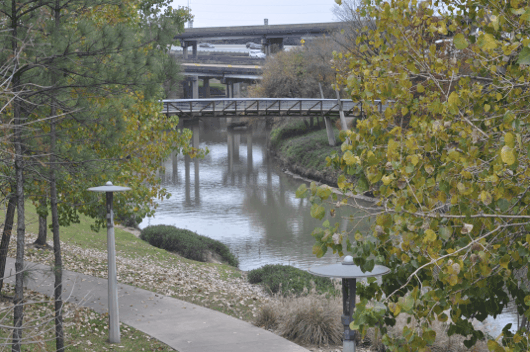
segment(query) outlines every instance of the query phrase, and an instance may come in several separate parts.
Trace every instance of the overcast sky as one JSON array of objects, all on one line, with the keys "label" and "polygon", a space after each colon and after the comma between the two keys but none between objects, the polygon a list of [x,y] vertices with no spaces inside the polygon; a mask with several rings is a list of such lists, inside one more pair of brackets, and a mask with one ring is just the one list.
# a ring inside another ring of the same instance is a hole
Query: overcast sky
[{"label": "overcast sky", "polygon": [[[332,11],[334,0],[189,0],[191,11],[194,16],[193,28],[206,27],[233,26],[258,25],[262,25],[267,17],[269,25],[286,24],[312,23],[333,22],[334,18]],[[175,8],[179,6],[188,6],[188,0],[174,0],[173,5]]]}]

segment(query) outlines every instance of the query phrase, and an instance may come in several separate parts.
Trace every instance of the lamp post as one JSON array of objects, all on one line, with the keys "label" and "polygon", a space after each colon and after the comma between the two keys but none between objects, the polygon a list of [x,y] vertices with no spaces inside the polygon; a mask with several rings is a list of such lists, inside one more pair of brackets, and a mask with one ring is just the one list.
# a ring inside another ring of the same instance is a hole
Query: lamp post
[{"label": "lamp post", "polygon": [[355,308],[356,294],[356,280],[359,278],[365,278],[379,276],[389,273],[390,269],[384,266],[376,265],[372,271],[363,273],[360,267],[355,265],[352,256],[346,256],[342,263],[314,266],[309,269],[310,273],[317,276],[342,279],[343,308],[342,323],[344,325],[343,348],[343,352],[355,352],[355,331],[350,330],[350,324],[353,320],[352,316]]},{"label": "lamp post", "polygon": [[115,241],[113,215],[113,211],[112,207],[113,203],[113,192],[118,192],[130,190],[132,189],[128,187],[114,186],[109,180],[105,186],[93,187],[88,189],[89,191],[100,192],[106,192],[106,198],[107,238],[108,260],[108,285],[109,337],[109,343],[120,343],[119,313],[118,304],[117,279],[116,268],[116,260]]}]

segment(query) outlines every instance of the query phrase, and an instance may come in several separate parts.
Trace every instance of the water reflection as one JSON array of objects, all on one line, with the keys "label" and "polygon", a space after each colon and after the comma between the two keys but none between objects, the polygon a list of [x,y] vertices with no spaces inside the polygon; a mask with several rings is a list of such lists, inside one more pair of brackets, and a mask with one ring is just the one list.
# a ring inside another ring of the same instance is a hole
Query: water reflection
[{"label": "water reflection", "polygon": [[[161,202],[154,217],[144,219],[140,227],[157,224],[168,224],[188,229],[223,242],[239,257],[241,270],[248,270],[270,263],[290,264],[304,269],[315,263],[335,262],[339,256],[328,253],[323,259],[318,259],[311,253],[314,240],[309,234],[322,223],[311,218],[309,214],[310,202],[295,198],[295,191],[302,182],[283,173],[268,153],[269,130],[263,122],[254,122],[251,126],[232,129],[227,127],[234,120],[210,118],[186,127],[193,129],[193,146],[208,147],[210,152],[202,161],[174,155],[164,163],[165,172],[160,174],[163,184],[173,196]],[[345,231],[350,226],[348,221],[342,221],[340,228]],[[366,230],[369,225],[365,222],[360,225],[360,230]],[[333,220],[340,221],[340,212]]]}]

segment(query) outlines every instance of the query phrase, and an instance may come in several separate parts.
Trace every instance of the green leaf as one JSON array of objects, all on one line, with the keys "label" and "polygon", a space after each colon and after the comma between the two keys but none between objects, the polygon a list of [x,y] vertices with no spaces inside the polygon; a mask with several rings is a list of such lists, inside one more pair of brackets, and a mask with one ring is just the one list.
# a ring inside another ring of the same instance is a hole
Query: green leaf
[{"label": "green leaf", "polygon": [[439,228],[439,234],[442,239],[447,240],[451,237],[453,231],[451,230],[453,229],[447,226],[443,226]]},{"label": "green leaf", "polygon": [[487,33],[485,33],[479,37],[477,44],[480,47],[484,50],[491,50],[495,49],[498,45],[496,39],[491,34]]},{"label": "green leaf", "polygon": [[530,48],[526,47],[524,47],[521,51],[518,56],[517,64],[521,64],[530,65]]},{"label": "green leaf", "polygon": [[435,341],[436,337],[436,333],[434,330],[430,330],[430,329],[423,333],[423,338],[428,345],[432,345]]},{"label": "green leaf", "polygon": [[332,192],[330,188],[330,187],[327,186],[326,185],[319,187],[317,190],[317,197],[318,195],[321,199],[326,200],[330,196]]},{"label": "green leaf", "polygon": [[411,311],[414,305],[414,298],[411,296],[413,295],[409,295],[404,298],[400,298],[399,301],[400,301],[399,304],[403,311],[407,312]]},{"label": "green leaf", "polygon": [[453,39],[453,42],[457,50],[462,50],[468,47],[469,43],[467,41],[465,37],[462,33],[457,33]]},{"label": "green leaf", "polygon": [[297,199],[298,198],[305,198],[307,191],[307,186],[305,184],[301,184],[296,191],[295,195]]},{"label": "green leaf", "polygon": [[356,190],[359,193],[363,193],[368,190],[369,187],[368,182],[365,176],[364,175],[360,177],[357,183]]},{"label": "green leaf", "polygon": [[313,204],[311,207],[310,212],[311,217],[321,220],[325,215],[325,208],[322,206],[317,204]]}]

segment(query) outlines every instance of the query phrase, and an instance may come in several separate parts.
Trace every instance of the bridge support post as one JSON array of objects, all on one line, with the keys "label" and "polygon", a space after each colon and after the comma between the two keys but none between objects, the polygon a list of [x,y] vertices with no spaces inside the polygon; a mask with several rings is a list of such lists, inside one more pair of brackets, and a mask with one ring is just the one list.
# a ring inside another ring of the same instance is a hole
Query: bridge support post
[{"label": "bridge support post", "polygon": [[183,93],[183,98],[186,99],[190,99],[190,86],[189,88],[190,83],[188,78],[187,78],[182,81]]},{"label": "bridge support post", "polygon": [[206,99],[210,98],[210,82],[209,84],[210,78],[203,78],[203,98],[207,98]]},{"label": "bridge support post", "polygon": [[226,97],[229,98],[233,98],[233,82],[229,80],[226,80]]},{"label": "bridge support post", "polygon": [[192,95],[191,99],[199,99],[199,82],[198,76],[193,76],[191,77],[192,91]]},{"label": "bridge support post", "polygon": [[198,55],[197,54],[197,41],[194,41],[192,44],[192,56],[195,60],[196,59]]},{"label": "bridge support post", "polygon": [[241,83],[239,82],[232,84],[233,98],[240,98],[240,87]]}]

